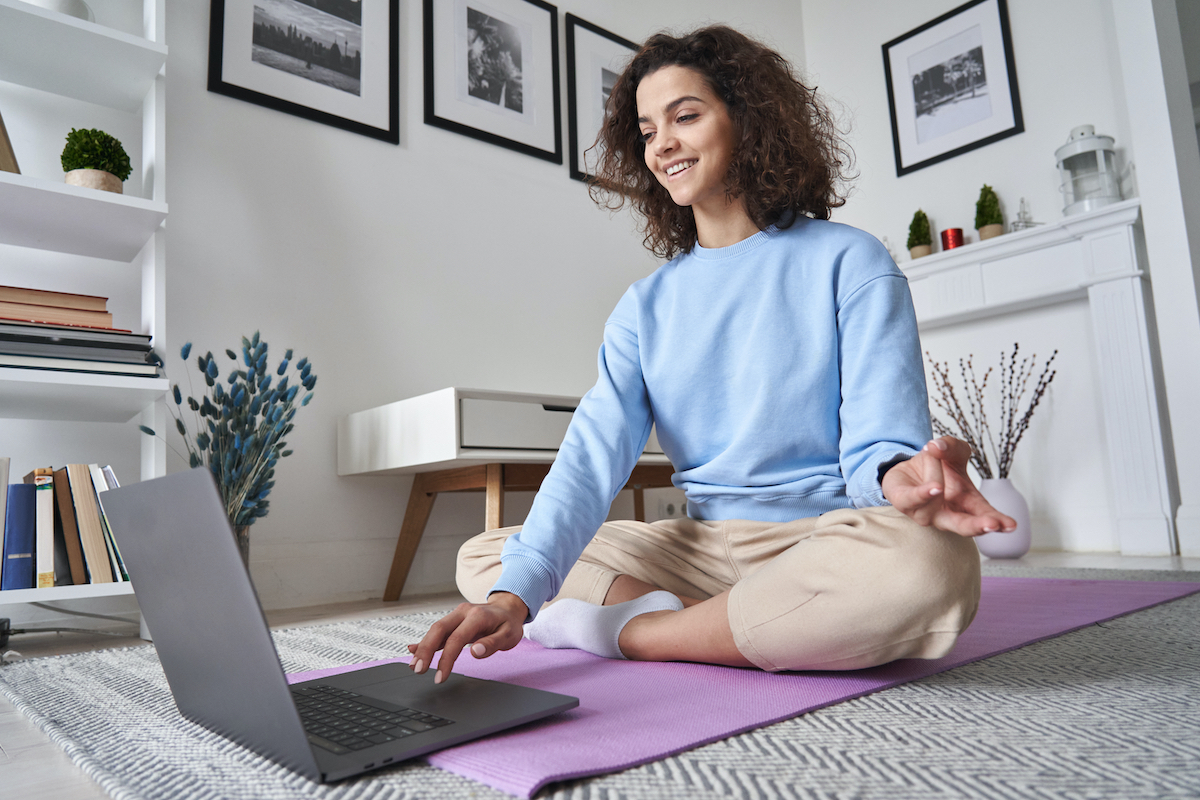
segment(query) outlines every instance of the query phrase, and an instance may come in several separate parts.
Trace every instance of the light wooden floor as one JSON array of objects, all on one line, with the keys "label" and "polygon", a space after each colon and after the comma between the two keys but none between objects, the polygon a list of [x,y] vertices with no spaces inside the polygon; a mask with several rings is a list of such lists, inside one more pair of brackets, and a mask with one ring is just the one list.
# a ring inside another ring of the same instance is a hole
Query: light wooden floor
[{"label": "light wooden floor", "polygon": [[[6,700],[0,697],[0,785],[3,797],[19,797],[25,800],[104,800],[108,796],[78,769],[64,752],[31,723]],[[385,603],[379,600],[268,612],[268,620],[273,627],[288,627],[434,610],[448,610],[462,600],[456,593]],[[1028,566],[1103,569],[1128,569],[1200,571],[1200,558],[1160,557],[1142,558],[1105,554],[1031,553],[1017,562]],[[24,635],[9,642],[9,649],[18,649],[27,658],[139,644],[141,639],[79,634]]]}]

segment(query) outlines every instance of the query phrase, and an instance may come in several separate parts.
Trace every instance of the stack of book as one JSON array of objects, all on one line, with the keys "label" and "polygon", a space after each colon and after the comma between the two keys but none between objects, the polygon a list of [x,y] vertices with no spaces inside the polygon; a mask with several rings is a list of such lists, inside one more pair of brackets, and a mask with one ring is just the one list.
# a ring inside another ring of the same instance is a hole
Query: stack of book
[{"label": "stack of book", "polygon": [[160,373],[158,367],[150,361],[151,345],[150,336],[112,328],[112,314],[106,310],[107,298],[6,286],[0,286],[0,367],[7,367],[154,377]]},{"label": "stack of book", "polygon": [[9,484],[10,459],[0,457],[0,484],[6,491],[0,493],[0,517],[3,521],[3,548],[0,563],[0,591],[93,583],[128,581],[128,575],[99,500],[99,494],[119,485],[111,467],[92,464],[69,464],[60,469],[38,468],[27,474],[22,483]]}]

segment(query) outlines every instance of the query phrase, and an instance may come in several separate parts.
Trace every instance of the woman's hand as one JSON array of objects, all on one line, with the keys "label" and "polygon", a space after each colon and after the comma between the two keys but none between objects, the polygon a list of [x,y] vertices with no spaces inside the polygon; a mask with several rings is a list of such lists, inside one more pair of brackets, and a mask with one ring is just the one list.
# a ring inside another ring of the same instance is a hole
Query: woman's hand
[{"label": "woman's hand", "polygon": [[499,650],[510,650],[522,640],[524,622],[528,615],[528,608],[520,598],[507,592],[496,592],[483,604],[462,603],[454,610],[433,625],[419,644],[407,646],[413,657],[411,668],[419,675],[427,671],[435,652],[442,651],[434,681],[439,684],[447,678],[463,648],[470,644],[470,653],[477,658],[484,658]]},{"label": "woman's hand", "polygon": [[1000,530],[1010,532],[1016,529],[1016,521],[997,511],[980,494],[967,474],[966,469],[970,456],[970,447],[962,440],[948,436],[932,440],[917,455],[890,468],[884,475],[882,487],[885,498],[896,508],[920,524],[967,536],[975,536]]}]

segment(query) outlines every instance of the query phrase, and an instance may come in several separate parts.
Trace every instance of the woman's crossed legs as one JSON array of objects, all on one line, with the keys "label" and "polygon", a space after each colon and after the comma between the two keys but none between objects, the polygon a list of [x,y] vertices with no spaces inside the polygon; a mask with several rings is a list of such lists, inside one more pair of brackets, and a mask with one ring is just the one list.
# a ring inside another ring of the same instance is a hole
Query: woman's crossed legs
[{"label": "woman's crossed legs", "polygon": [[[945,654],[974,617],[979,597],[979,556],[972,540],[918,524],[888,506],[861,510],[847,509],[782,524],[735,520],[714,522],[686,519],[647,523],[615,521],[604,524],[569,574],[551,607],[567,597],[597,606],[637,601],[652,610],[628,608],[618,612],[619,655],[636,660],[689,661],[777,670],[839,670],[863,668],[906,657],[937,658]],[[486,532],[468,541],[459,552],[458,586],[468,601],[481,604],[499,575],[502,544],[517,527]],[[540,615],[530,629],[551,625],[570,640],[599,617],[593,610],[565,604],[560,612]],[[677,604],[650,595],[661,590],[676,596]]]}]

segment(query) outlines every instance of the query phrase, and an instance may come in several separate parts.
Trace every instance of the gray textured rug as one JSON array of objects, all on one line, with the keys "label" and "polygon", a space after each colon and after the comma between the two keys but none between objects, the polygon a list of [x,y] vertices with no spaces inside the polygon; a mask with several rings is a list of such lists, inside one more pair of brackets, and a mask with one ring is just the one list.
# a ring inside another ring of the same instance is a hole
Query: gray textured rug
[{"label": "gray textured rug", "polygon": [[[558,798],[1030,798],[1200,798],[1200,595],[1195,595],[860,699],[840,704],[625,772],[549,787],[538,796]],[[152,648],[138,647],[19,662],[0,670],[0,691],[65,749],[78,764],[114,797],[144,800],[191,797],[264,798],[505,798],[493,789],[423,764],[412,764],[329,788],[313,785],[178,717]],[[422,632],[438,615],[427,614],[279,631],[275,637],[287,671],[297,671],[387,656]],[[1044,569],[989,563],[986,574],[1036,577],[1200,581],[1200,573]],[[124,700],[133,695],[147,700],[132,710]],[[114,710],[111,714],[95,714],[96,705]]]}]

